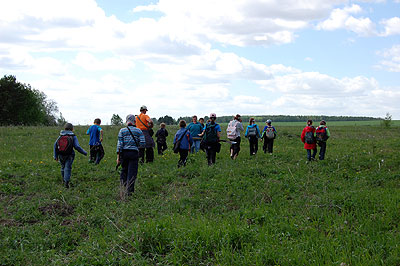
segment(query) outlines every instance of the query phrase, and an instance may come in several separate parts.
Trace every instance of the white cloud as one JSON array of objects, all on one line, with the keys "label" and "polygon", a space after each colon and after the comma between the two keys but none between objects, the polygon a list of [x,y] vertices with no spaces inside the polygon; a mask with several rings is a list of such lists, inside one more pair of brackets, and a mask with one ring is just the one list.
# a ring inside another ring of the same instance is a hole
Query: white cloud
[{"label": "white cloud", "polygon": [[345,29],[356,33],[361,36],[371,36],[376,34],[375,27],[374,23],[368,18],[355,18],[350,14],[357,14],[362,12],[362,8],[358,5],[353,4],[352,6],[341,9],[338,8],[333,10],[329,18],[322,22],[317,25],[317,29],[322,30],[328,30],[330,31],[340,29]]},{"label": "white cloud", "polygon": [[77,65],[89,71],[117,70],[125,71],[134,67],[134,63],[130,60],[126,58],[116,57],[110,57],[102,60],[97,58],[92,54],[83,52],[78,54],[73,62]]},{"label": "white cloud", "polygon": [[384,32],[380,34],[382,35],[380,36],[387,36],[396,35],[400,34],[400,18],[398,17],[392,17],[394,18],[386,19],[381,21],[380,24],[384,26]]},{"label": "white cloud", "polygon": [[383,51],[376,53],[384,58],[376,67],[380,69],[383,69],[390,72],[400,72],[400,45],[395,45],[389,49],[387,49]]}]

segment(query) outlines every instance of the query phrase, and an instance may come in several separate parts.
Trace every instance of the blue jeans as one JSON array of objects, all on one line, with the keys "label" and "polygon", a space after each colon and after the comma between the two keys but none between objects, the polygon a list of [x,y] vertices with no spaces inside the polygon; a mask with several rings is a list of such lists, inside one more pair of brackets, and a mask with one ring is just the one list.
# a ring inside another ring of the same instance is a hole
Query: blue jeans
[{"label": "blue jeans", "polygon": [[71,177],[72,167],[73,162],[74,160],[75,154],[70,154],[72,155],[59,155],[59,161],[61,165],[61,174],[64,181],[65,182],[69,182]]},{"label": "blue jeans", "polygon": [[200,146],[201,140],[193,140],[193,145],[191,147],[191,153],[197,152],[196,153],[200,150]]},{"label": "blue jeans", "polygon": [[130,193],[134,192],[134,188],[136,177],[137,179],[138,168],[139,156],[139,152],[135,150],[123,150],[121,157],[122,161],[121,166],[122,164],[122,169],[120,174],[120,178],[121,184],[122,185],[126,188],[128,193]]},{"label": "blue jeans", "polygon": [[308,161],[311,161],[311,159],[315,159],[315,157],[317,153],[317,149],[315,149],[317,148],[313,149],[313,152],[311,156],[311,149],[307,149],[307,157]]}]

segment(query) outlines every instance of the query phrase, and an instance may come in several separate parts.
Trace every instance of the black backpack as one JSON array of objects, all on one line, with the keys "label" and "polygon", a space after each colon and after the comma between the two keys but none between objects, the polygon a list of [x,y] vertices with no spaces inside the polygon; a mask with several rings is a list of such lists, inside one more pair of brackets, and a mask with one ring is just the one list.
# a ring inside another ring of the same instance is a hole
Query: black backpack
[{"label": "black backpack", "polygon": [[72,154],[73,148],[73,136],[75,135],[61,135],[57,140],[57,150],[58,154],[63,155],[68,155]]},{"label": "black backpack", "polygon": [[314,144],[315,142],[315,140],[314,135],[312,131],[309,131],[305,133],[305,142],[308,144]]},{"label": "black backpack", "polygon": [[216,124],[207,123],[206,126],[204,140],[207,143],[217,143],[218,141],[218,137],[216,127],[217,124],[215,123]]}]

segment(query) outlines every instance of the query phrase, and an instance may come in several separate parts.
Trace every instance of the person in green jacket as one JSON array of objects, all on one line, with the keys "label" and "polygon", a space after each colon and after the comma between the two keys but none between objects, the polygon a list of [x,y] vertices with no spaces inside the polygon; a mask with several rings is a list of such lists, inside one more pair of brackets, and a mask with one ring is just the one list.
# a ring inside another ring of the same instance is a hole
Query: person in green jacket
[{"label": "person in green jacket", "polygon": [[330,136],[330,132],[327,126],[326,127],[326,123],[323,119],[320,123],[319,127],[316,130],[316,135],[317,143],[320,148],[319,155],[319,160],[324,160],[326,151],[326,147],[327,141]]}]

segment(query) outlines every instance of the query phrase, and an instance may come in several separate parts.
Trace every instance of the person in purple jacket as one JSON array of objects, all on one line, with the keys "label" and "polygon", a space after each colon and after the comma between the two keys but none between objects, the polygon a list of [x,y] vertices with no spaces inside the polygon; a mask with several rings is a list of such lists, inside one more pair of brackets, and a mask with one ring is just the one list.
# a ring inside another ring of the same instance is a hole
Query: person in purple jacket
[{"label": "person in purple jacket", "polygon": [[74,148],[80,153],[86,156],[87,152],[80,146],[77,138],[73,132],[73,125],[70,123],[66,123],[63,130],[60,133],[60,135],[55,142],[53,150],[54,154],[54,160],[59,161],[61,165],[61,173],[65,187],[68,188],[70,187],[70,183],[72,168],[72,166],[75,156]]},{"label": "person in purple jacket", "polygon": [[179,151],[180,157],[179,161],[178,162],[178,168],[186,165],[186,163],[188,155],[190,149],[193,144],[193,139],[190,133],[189,129],[186,128],[186,123],[183,119],[179,123],[180,128],[175,135],[173,143],[174,144],[179,141],[180,141]]}]

